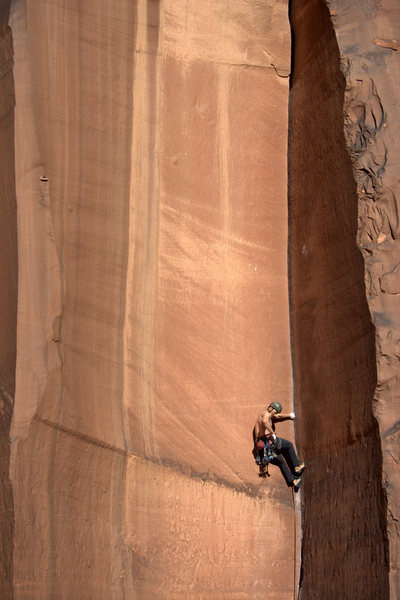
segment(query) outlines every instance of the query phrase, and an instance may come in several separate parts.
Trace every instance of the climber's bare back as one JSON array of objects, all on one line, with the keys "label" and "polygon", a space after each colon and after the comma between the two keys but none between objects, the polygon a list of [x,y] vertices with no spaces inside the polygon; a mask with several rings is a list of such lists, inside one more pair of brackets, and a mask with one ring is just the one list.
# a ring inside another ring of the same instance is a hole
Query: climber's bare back
[{"label": "climber's bare back", "polygon": [[255,423],[253,430],[253,439],[261,438],[264,436],[271,437],[273,432],[275,431],[275,426],[272,417],[271,412],[266,411],[259,415]]}]

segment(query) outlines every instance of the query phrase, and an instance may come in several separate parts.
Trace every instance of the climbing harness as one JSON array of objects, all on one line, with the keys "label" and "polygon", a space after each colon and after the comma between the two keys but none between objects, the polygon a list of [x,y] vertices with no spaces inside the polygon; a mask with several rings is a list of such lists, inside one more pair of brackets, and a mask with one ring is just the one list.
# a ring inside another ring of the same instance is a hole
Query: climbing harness
[{"label": "climbing harness", "polygon": [[[259,474],[260,477],[270,477],[268,466],[269,468],[269,463],[277,457],[276,451],[275,444],[272,440],[268,440],[264,441],[260,438],[256,443],[256,447],[259,452],[256,461],[259,466],[260,471]],[[260,456],[261,451],[263,451],[263,455]],[[263,449],[261,446],[262,443]]]}]

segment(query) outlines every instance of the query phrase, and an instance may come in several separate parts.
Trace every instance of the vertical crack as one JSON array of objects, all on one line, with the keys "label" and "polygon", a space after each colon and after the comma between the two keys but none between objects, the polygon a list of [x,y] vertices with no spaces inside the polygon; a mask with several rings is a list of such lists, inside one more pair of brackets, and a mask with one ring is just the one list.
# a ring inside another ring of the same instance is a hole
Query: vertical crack
[{"label": "vertical crack", "polygon": [[[289,282],[293,371],[297,421],[296,442],[309,467],[302,488],[302,548],[300,590],[302,600],[321,598],[333,600],[340,596],[368,599],[389,598],[388,575],[388,545],[385,520],[386,502],[382,487],[382,454],[378,428],[372,408],[376,384],[376,360],[375,335],[366,299],[363,261],[357,246],[358,201],[356,181],[344,134],[344,108],[346,84],[335,34],[325,0],[303,0],[288,4],[292,33],[292,60],[289,111],[288,203],[289,207]],[[366,116],[368,123],[364,133],[383,124],[379,103],[374,101],[374,108]],[[366,167],[379,175],[380,165],[385,158],[382,153]],[[361,128],[358,143],[364,143]],[[366,574],[365,563],[371,566]]]}]

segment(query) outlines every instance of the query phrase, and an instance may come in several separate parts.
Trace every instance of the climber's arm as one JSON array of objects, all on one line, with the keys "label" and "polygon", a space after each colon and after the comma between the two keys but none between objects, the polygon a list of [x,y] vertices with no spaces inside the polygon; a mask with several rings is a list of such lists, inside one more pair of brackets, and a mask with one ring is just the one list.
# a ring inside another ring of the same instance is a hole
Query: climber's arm
[{"label": "climber's arm", "polygon": [[273,421],[279,422],[287,420],[294,420],[295,416],[295,414],[294,413],[284,414],[281,413],[276,415],[273,418],[272,417]]}]

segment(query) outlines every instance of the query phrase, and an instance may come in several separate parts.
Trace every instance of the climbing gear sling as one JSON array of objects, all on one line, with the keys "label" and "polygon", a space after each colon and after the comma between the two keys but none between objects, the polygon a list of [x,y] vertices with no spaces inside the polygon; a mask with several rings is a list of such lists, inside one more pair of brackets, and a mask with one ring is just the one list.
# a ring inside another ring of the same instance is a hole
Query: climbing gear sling
[{"label": "climbing gear sling", "polygon": [[262,477],[270,476],[268,469],[269,463],[277,457],[275,442],[271,440],[264,440],[260,439],[256,441],[256,447],[259,452],[256,461],[258,463],[260,470],[259,476]]}]

